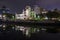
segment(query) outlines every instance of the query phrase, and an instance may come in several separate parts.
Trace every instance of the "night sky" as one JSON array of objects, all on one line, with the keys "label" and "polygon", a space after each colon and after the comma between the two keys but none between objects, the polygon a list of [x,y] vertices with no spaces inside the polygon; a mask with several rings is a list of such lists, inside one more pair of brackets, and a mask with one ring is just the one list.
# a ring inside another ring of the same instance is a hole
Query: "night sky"
[{"label": "night sky", "polygon": [[26,5],[30,5],[31,6],[35,5],[36,1],[37,0],[0,0],[0,9],[3,5],[9,8],[14,11],[18,12],[22,11],[25,7]]},{"label": "night sky", "polygon": [[13,11],[19,12],[23,10],[21,9],[24,9],[26,5],[31,5],[29,6],[38,5],[41,7],[48,9],[52,9],[56,8],[60,9],[60,0],[0,0],[0,8],[4,5],[9,8]]},{"label": "night sky", "polygon": [[60,0],[39,0],[38,2],[37,0],[37,5],[38,5],[46,9],[50,9],[49,10],[57,8],[58,9],[60,9]]}]

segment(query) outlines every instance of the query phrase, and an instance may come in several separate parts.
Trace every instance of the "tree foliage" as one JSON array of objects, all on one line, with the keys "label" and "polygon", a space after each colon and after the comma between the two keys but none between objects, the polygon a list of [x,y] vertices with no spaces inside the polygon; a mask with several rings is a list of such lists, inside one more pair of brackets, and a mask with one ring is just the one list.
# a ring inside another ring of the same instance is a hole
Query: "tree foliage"
[{"label": "tree foliage", "polygon": [[6,15],[6,17],[11,19],[13,17],[11,16],[15,16],[12,14],[5,13],[2,15]]},{"label": "tree foliage", "polygon": [[49,11],[48,12],[47,14],[46,14],[48,18],[58,18],[60,15],[58,12],[54,11],[53,12]]}]

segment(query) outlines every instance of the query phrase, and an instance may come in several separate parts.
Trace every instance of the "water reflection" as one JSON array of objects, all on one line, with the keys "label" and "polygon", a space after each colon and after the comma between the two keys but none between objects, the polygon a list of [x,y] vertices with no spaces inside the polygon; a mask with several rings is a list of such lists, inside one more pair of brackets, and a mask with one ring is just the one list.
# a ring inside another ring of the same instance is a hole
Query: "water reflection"
[{"label": "water reflection", "polygon": [[27,36],[31,36],[32,33],[34,33],[38,32],[42,30],[46,30],[46,29],[38,27],[32,27],[28,26],[30,27],[26,26],[23,26],[10,24],[6,25],[8,24],[1,24],[0,26],[0,30],[3,31],[7,30],[5,31],[11,31],[16,30],[14,31],[19,31],[19,30],[23,32],[23,34],[25,34]]},{"label": "water reflection", "polygon": [[29,37],[33,34],[36,33],[47,33],[45,32],[49,33],[53,33],[60,32],[60,28],[58,27],[54,27],[48,26],[50,27],[45,26],[47,27],[43,26],[45,27],[37,26],[31,25],[34,27],[28,26],[22,25],[24,26],[19,25],[7,24],[0,24],[0,30],[1,32],[4,31],[8,31],[6,32],[13,31],[22,31],[23,34]]}]

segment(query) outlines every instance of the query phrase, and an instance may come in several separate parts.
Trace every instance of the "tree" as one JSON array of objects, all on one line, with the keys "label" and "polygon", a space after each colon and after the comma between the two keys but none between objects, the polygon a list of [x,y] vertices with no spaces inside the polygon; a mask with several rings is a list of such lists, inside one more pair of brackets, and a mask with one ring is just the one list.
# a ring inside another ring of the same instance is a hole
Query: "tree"
[{"label": "tree", "polygon": [[60,15],[58,12],[54,11],[53,12],[49,11],[48,12],[47,14],[46,14],[48,18],[51,18],[49,19],[54,18],[58,18]]},{"label": "tree", "polygon": [[3,15],[6,15],[6,18],[10,20],[11,19],[13,19],[13,16],[15,15],[7,13],[3,13]]}]

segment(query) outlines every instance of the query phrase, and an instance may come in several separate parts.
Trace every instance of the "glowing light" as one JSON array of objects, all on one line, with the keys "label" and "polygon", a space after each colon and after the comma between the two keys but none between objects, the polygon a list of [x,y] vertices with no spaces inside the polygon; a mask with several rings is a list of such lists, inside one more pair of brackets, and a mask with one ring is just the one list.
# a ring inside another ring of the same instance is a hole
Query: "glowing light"
[{"label": "glowing light", "polygon": [[5,25],[3,25],[3,28],[5,28]]},{"label": "glowing light", "polygon": [[43,18],[46,19],[48,19],[48,17]]},{"label": "glowing light", "polygon": [[6,15],[3,15],[3,17],[6,17]]},{"label": "glowing light", "polygon": [[2,19],[2,15],[0,15],[0,19]]}]

